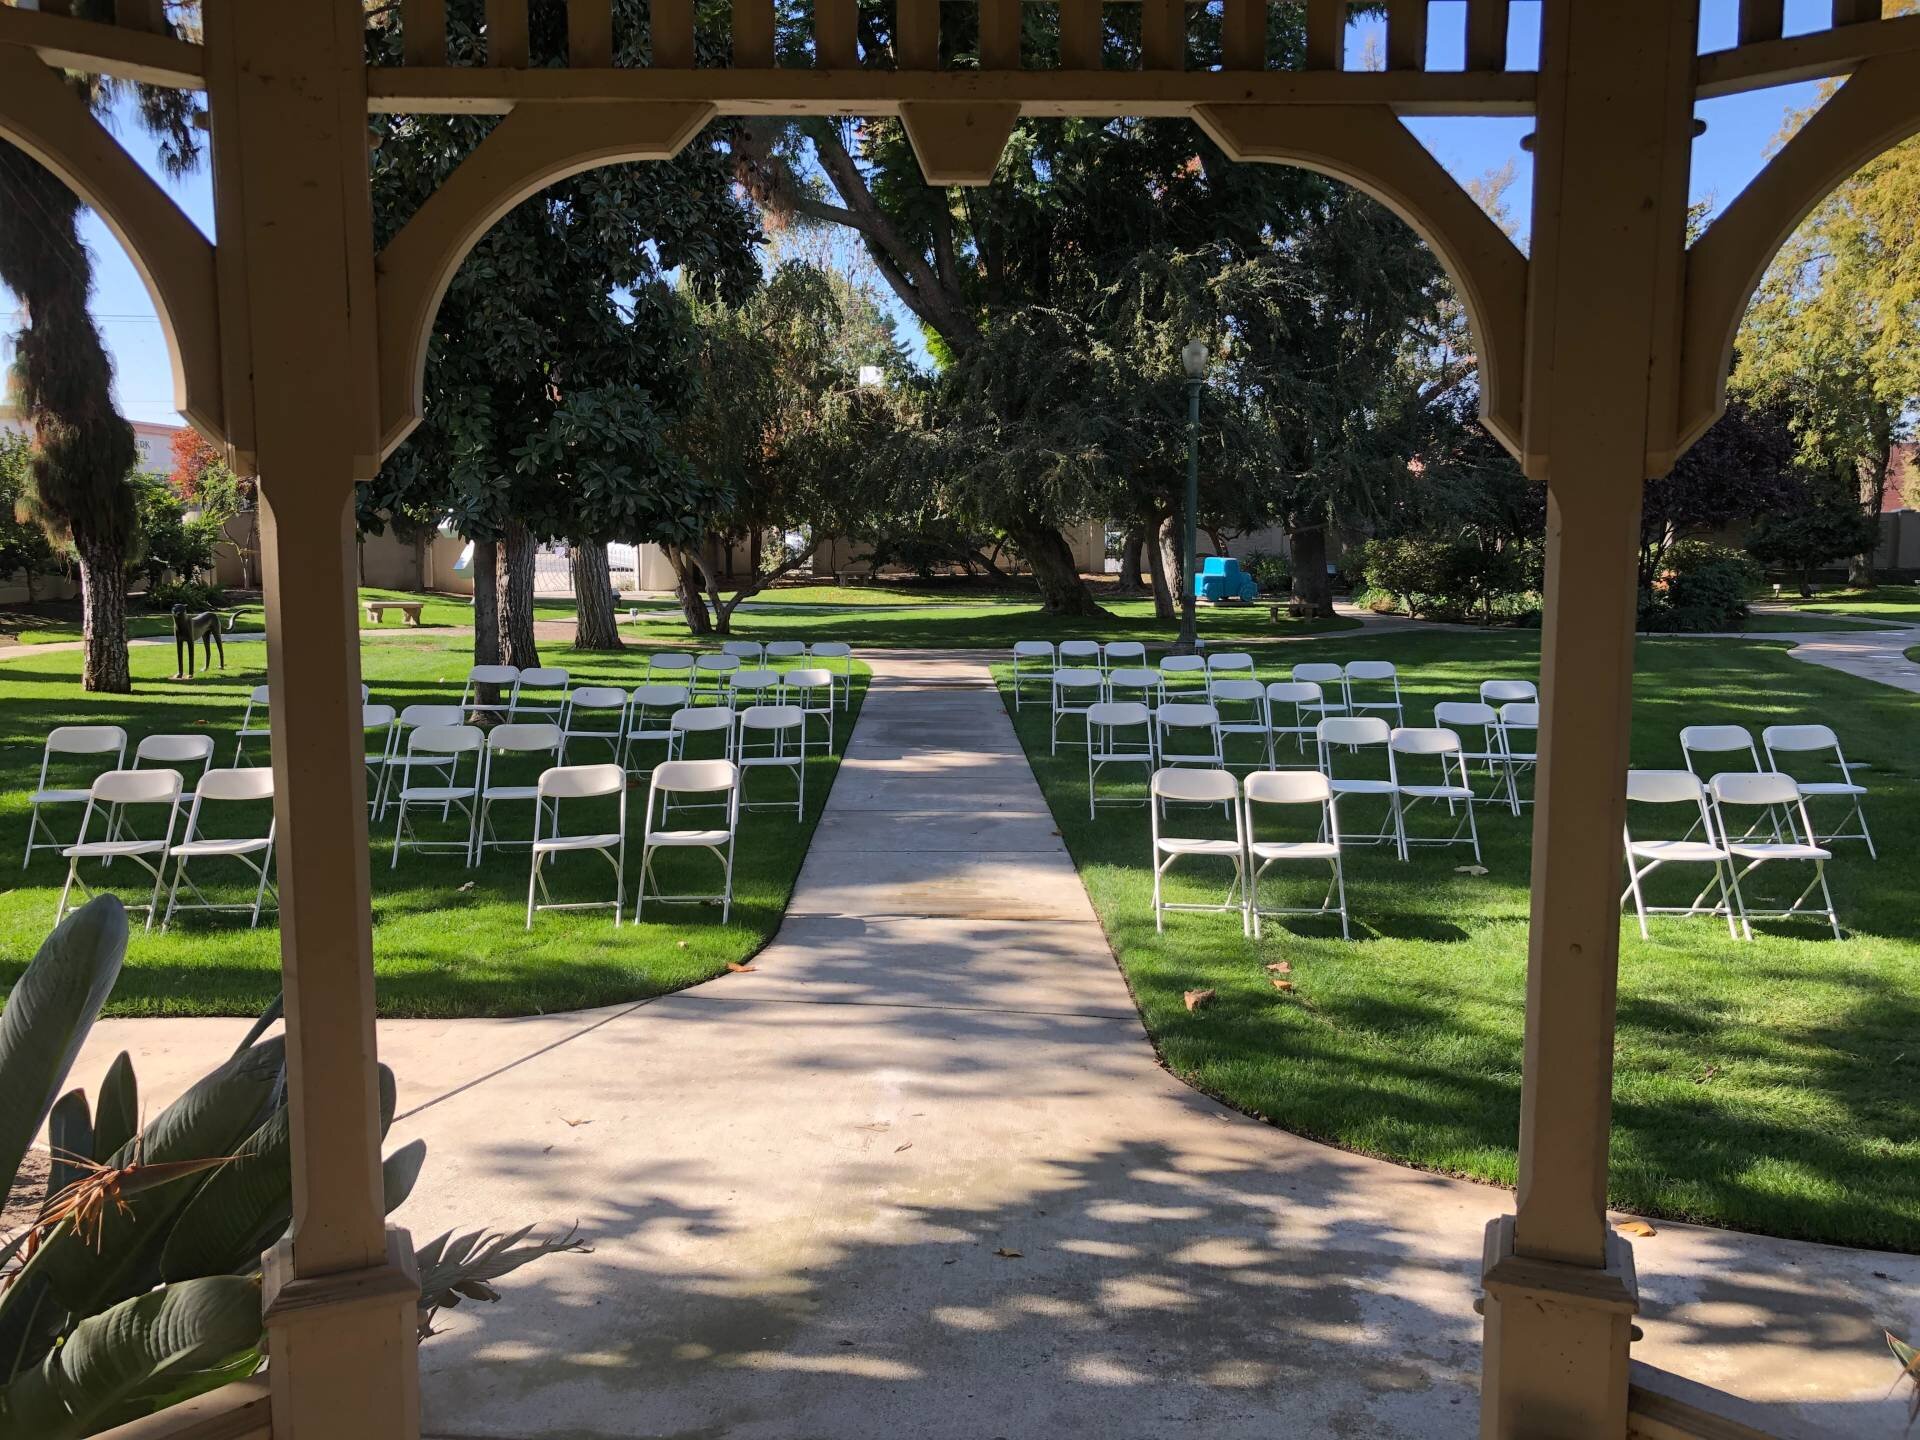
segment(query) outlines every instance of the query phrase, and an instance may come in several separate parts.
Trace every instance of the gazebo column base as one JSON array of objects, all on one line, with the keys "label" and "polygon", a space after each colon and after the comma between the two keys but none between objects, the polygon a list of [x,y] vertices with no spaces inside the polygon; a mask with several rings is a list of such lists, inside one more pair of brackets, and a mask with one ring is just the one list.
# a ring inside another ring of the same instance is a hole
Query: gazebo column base
[{"label": "gazebo column base", "polygon": [[264,1289],[274,1440],[305,1440],[309,1437],[353,1436],[353,1440],[410,1440],[419,1434],[417,1307],[419,1284],[409,1232],[389,1226],[385,1262],[375,1267],[308,1276],[295,1275],[291,1239],[283,1239],[265,1255]]}]

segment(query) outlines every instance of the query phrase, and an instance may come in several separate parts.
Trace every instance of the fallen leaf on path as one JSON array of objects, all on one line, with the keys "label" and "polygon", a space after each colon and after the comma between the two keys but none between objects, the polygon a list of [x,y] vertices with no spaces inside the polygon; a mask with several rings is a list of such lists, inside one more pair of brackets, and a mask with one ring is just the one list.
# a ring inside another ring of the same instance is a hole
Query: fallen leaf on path
[{"label": "fallen leaf on path", "polygon": [[592,1123],[591,1119],[574,1119],[561,1115],[560,1117],[569,1127],[576,1128],[583,1125]]},{"label": "fallen leaf on path", "polygon": [[897,1146],[894,1153],[899,1153],[912,1147],[913,1142],[909,1141]]},{"label": "fallen leaf on path", "polygon": [[1631,1236],[1643,1238],[1656,1236],[1657,1232],[1653,1225],[1643,1220],[1628,1220],[1618,1223],[1616,1228],[1620,1233]]},{"label": "fallen leaf on path", "polygon": [[1216,996],[1216,992],[1210,988],[1190,990],[1184,992],[1184,999],[1186,1007],[1189,1012],[1195,1012],[1212,1002]]},{"label": "fallen leaf on path", "polygon": [[727,962],[727,969],[734,973],[744,973],[756,971],[756,967],[752,963]]},{"label": "fallen leaf on path", "polygon": [[1023,1253],[1019,1251],[1005,1248],[998,1248],[994,1253],[997,1258],[1023,1258]]},{"label": "fallen leaf on path", "polygon": [[1472,865],[1455,866],[1455,873],[1473,876],[1483,876],[1489,873],[1487,867],[1475,864]]}]

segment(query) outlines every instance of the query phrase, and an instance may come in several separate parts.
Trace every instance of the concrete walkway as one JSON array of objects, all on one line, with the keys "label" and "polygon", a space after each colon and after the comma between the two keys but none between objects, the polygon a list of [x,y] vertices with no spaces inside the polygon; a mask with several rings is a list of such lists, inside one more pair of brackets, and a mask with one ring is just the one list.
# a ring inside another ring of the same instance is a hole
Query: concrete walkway
[{"label": "concrete walkway", "polygon": [[[1479,1326],[1472,1309],[1483,1225],[1511,1196],[1323,1147],[1231,1113],[1160,1069],[980,656],[878,653],[866,705],[782,929],[753,969],[643,1005],[529,1019],[385,1022],[381,1050],[400,1078],[401,1111],[390,1144],[425,1136],[431,1151],[420,1190],[398,1217],[423,1240],[445,1228],[579,1222],[593,1253],[552,1258],[503,1282],[504,1302],[453,1311],[423,1354],[426,1431],[436,1437],[735,1437],[739,1440],[1048,1437],[1474,1436]],[[1646,1310],[1639,1358],[1758,1401],[1771,1434],[1899,1435],[1903,1417],[1878,1328],[1920,1330],[1920,1261],[1666,1225],[1636,1245]],[[118,1047],[134,1049],[150,1107],[231,1046],[243,1021],[119,1021],[98,1027],[76,1072],[90,1086]]]}]

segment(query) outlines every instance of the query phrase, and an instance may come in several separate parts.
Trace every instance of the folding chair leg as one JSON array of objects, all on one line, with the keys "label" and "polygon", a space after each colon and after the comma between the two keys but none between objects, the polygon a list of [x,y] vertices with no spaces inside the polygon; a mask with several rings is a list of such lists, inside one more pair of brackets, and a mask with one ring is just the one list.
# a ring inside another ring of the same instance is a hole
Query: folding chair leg
[{"label": "folding chair leg", "polygon": [[1629,853],[1629,891],[1634,902],[1640,934],[1643,940],[1650,939],[1647,923],[1647,917],[1641,883],[1645,875],[1651,872],[1657,862],[1642,869],[1636,868]]},{"label": "folding chair leg", "polygon": [[63,919],[67,911],[69,895],[77,877],[78,858],[71,860],[67,877],[59,898],[56,915],[56,926]]}]

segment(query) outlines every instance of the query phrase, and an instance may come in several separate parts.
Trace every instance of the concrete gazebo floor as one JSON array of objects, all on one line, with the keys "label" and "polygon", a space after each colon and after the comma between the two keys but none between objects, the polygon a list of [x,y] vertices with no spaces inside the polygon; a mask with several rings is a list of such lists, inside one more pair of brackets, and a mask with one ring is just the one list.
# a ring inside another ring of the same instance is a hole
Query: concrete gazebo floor
[{"label": "concrete gazebo floor", "polygon": [[[425,1433],[448,1437],[737,1436],[950,1437],[1340,1434],[1463,1438],[1477,1433],[1478,1318],[1471,1309],[1486,1219],[1512,1206],[1510,1194],[1322,1147],[1226,1110],[1161,1070],[979,656],[868,653],[875,681],[782,930],[752,970],[641,1005],[525,1019],[383,1022],[380,1052],[399,1074],[400,1110],[389,1145],[424,1136],[431,1150],[419,1190],[397,1217],[422,1240],[447,1228],[578,1222],[593,1252],[558,1256],[504,1280],[499,1306],[461,1306],[422,1352]],[[1635,1357],[1756,1403],[1771,1434],[1900,1435],[1905,1415],[1880,1327],[1920,1329],[1920,1260],[1663,1223],[1638,1245],[1645,1336]],[[113,1021],[97,1026],[76,1073],[89,1084],[118,1048],[133,1049],[150,1105],[229,1049],[245,1021]]]}]

